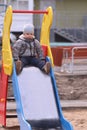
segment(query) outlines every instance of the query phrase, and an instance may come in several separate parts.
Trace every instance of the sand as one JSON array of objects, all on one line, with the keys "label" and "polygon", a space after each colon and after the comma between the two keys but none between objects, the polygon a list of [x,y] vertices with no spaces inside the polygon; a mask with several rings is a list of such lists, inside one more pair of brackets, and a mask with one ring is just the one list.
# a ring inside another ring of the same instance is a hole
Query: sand
[{"label": "sand", "polygon": [[[79,109],[75,108],[77,109],[72,110],[74,109],[69,109],[63,110],[64,117],[69,121],[70,121],[73,126],[74,130],[87,130],[87,109]],[[18,124],[18,119],[16,118],[10,118],[8,119],[7,120],[7,127],[6,128],[0,127],[0,130],[20,130],[19,123]]]}]

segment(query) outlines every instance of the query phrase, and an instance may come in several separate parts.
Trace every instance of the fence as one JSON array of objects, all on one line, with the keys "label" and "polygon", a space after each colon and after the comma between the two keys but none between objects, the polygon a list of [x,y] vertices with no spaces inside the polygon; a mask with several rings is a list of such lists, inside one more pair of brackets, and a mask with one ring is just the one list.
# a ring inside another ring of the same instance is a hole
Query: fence
[{"label": "fence", "polygon": [[87,73],[87,46],[85,45],[81,46],[83,45],[78,45],[80,46],[73,46],[67,47],[63,47],[63,53],[62,62],[61,71],[64,72],[64,71],[70,73],[76,73],[74,72],[79,73],[81,72],[82,73]]}]

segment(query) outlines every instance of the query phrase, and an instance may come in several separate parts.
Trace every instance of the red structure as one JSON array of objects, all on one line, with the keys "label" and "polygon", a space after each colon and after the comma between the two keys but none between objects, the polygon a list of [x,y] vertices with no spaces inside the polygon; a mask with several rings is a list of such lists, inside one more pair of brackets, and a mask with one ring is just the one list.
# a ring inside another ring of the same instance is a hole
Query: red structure
[{"label": "red structure", "polygon": [[48,11],[38,10],[13,10],[13,13],[26,13],[39,14],[48,14]]},{"label": "red structure", "polygon": [[[71,59],[72,57],[72,55],[74,55],[74,59],[78,59],[78,58],[82,59],[87,58],[87,46],[86,45],[82,45],[78,46],[79,45],[75,46],[74,45],[72,46],[59,46],[51,47],[52,55],[53,55],[54,65],[57,66],[61,66],[62,65],[62,61],[63,59],[66,55],[66,52],[68,57],[67,58]],[[73,51],[74,48],[74,54],[72,53]]]},{"label": "red structure", "polygon": [[6,126],[6,102],[7,96],[8,82],[8,77],[9,76],[5,75],[3,68],[2,69],[0,73],[0,124],[3,124],[1,125]]},{"label": "red structure", "polygon": [[48,47],[45,45],[40,46],[42,47],[45,58],[47,55]]}]

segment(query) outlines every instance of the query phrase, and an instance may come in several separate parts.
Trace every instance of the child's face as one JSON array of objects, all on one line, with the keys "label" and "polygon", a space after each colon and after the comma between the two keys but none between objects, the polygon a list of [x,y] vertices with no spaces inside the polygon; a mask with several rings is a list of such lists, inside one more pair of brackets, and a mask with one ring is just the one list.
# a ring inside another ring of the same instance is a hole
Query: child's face
[{"label": "child's face", "polygon": [[26,39],[33,39],[34,38],[34,34],[32,33],[25,33],[23,34]]}]

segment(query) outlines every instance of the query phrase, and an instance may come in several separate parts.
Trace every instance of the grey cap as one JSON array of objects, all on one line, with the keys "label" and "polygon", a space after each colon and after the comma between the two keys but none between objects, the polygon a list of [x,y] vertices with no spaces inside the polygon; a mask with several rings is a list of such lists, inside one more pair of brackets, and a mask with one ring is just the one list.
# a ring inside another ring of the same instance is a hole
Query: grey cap
[{"label": "grey cap", "polygon": [[24,24],[23,33],[34,33],[34,25],[32,24],[26,24],[25,26]]}]

